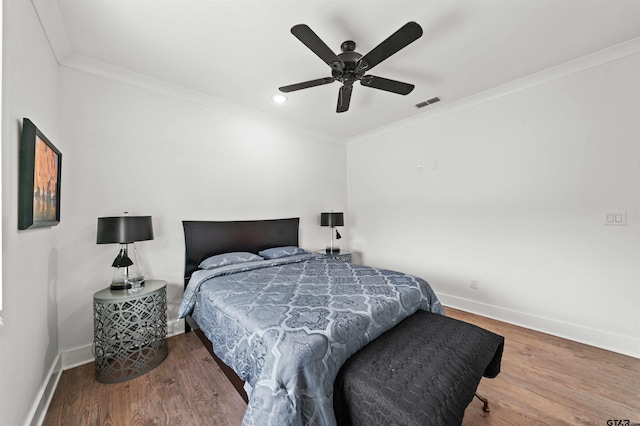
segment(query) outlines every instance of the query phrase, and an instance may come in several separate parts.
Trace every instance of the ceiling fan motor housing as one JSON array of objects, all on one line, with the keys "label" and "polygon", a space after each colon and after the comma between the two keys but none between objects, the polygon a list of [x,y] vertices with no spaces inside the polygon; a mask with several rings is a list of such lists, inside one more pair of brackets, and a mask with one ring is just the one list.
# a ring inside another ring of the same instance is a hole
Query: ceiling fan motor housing
[{"label": "ceiling fan motor housing", "polygon": [[356,45],[354,41],[349,40],[341,43],[341,53],[336,56],[342,61],[340,62],[335,62],[332,66],[332,77],[337,80],[346,84],[353,84],[354,81],[361,79],[364,75],[365,71],[368,67],[365,61],[361,61],[362,56],[363,55],[355,51]]}]

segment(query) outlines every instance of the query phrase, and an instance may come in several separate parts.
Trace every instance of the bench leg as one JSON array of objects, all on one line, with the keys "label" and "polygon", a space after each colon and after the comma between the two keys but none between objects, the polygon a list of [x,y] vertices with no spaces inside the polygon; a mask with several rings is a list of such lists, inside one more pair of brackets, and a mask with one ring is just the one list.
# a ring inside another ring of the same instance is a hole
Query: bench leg
[{"label": "bench leg", "polygon": [[476,396],[479,400],[483,402],[483,411],[488,413],[489,412],[490,412],[489,402],[488,399],[481,396],[477,393],[475,393],[475,398]]}]

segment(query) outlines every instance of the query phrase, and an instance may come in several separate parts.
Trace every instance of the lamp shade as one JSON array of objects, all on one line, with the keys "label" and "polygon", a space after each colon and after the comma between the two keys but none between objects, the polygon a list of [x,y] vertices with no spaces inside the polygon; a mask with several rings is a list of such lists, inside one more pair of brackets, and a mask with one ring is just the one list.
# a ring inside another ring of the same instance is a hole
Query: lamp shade
[{"label": "lamp shade", "polygon": [[97,235],[97,244],[106,244],[113,243],[128,244],[136,241],[153,240],[154,236],[153,233],[152,220],[151,216],[122,216],[118,217],[106,217],[98,218]]},{"label": "lamp shade", "polygon": [[321,226],[328,226],[332,227],[339,226],[344,226],[344,216],[342,212],[322,212],[321,215]]}]

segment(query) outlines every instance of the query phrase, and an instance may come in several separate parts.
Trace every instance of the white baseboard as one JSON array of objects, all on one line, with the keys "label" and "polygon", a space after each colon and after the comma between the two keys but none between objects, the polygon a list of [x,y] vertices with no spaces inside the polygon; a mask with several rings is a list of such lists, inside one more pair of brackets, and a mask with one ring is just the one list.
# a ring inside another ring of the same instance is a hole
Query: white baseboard
[{"label": "white baseboard", "polygon": [[177,320],[169,321],[168,324],[168,337],[169,337],[184,333],[185,327],[185,320],[183,319],[175,319]]},{"label": "white baseboard", "polygon": [[439,293],[438,297],[443,305],[462,310],[515,325],[563,338],[570,340],[637,358],[640,358],[640,339],[612,333],[554,319],[543,317],[498,306],[492,305],[454,296]]},{"label": "white baseboard", "polygon": [[[92,345],[86,345],[60,353],[62,361],[62,369],[66,370],[95,361],[95,358],[92,351]],[[167,333],[168,337],[183,333],[184,333],[184,319],[169,321]]]},{"label": "white baseboard", "polygon": [[62,365],[62,369],[66,370],[82,365],[89,363],[94,361],[93,349],[93,345],[86,345],[61,353]]},{"label": "white baseboard", "polygon": [[[82,346],[58,354],[47,376],[47,380],[43,384],[36,399],[33,404],[26,422],[24,426],[36,426],[42,424],[61,375],[63,371],[95,361],[93,353],[93,344]],[[168,335],[171,336],[184,333],[184,320],[176,320],[168,323]]]},{"label": "white baseboard", "polygon": [[59,354],[55,359],[42,385],[32,406],[24,426],[37,426],[42,425],[52,398],[54,394],[59,380],[63,370],[62,369],[61,358]]}]

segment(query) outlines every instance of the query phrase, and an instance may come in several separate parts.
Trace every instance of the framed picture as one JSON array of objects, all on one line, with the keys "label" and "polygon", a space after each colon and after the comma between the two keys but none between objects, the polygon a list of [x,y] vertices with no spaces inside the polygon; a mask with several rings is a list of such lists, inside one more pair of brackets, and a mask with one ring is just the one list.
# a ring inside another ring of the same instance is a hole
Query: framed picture
[{"label": "framed picture", "polygon": [[29,119],[24,118],[22,132],[20,151],[19,184],[19,200],[18,229],[22,230],[34,228],[54,226],[58,224],[60,220],[61,159],[62,154]]}]

